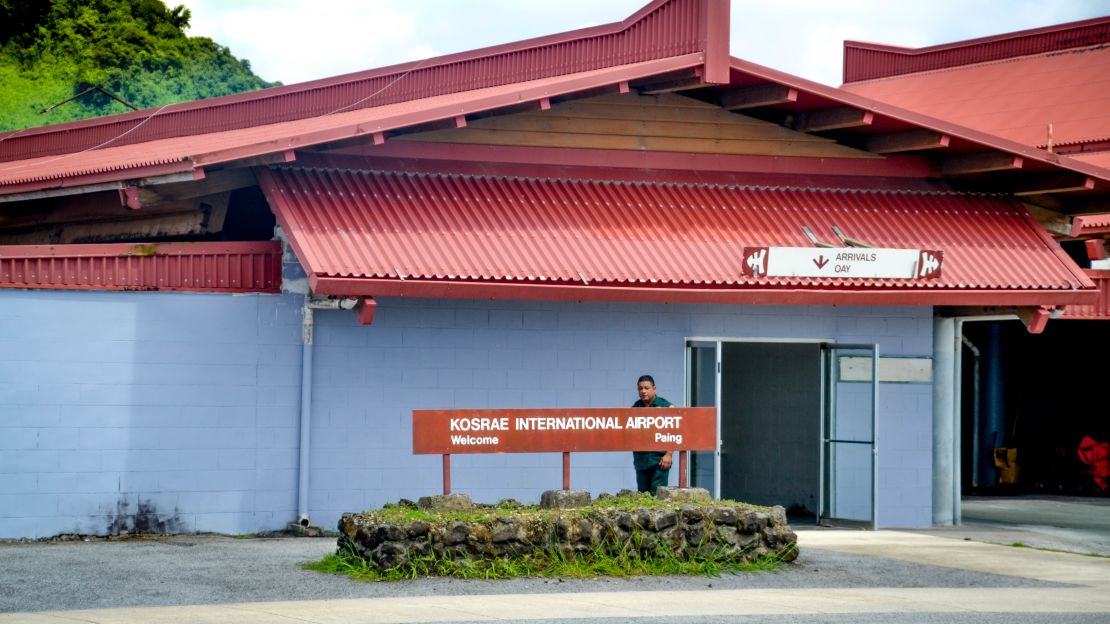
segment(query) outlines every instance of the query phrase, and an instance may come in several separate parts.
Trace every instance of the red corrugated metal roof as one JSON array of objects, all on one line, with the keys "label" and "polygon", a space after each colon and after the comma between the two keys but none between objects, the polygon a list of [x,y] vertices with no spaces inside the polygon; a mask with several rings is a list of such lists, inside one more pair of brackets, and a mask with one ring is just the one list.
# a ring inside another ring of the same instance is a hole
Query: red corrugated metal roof
[{"label": "red corrugated metal roof", "polygon": [[[413,282],[543,284],[649,290],[658,287],[739,291],[750,290],[961,291],[1023,291],[1031,304],[1056,301],[1046,293],[1093,288],[1091,283],[1016,202],[1000,197],[962,194],[828,190],[396,173],[290,167],[259,171],[261,186],[300,259],[317,285],[330,278],[372,280],[379,289],[386,281],[411,287]],[[829,239],[834,224],[851,236],[881,247],[940,249],[945,253],[944,275],[938,280],[837,280],[798,278],[748,278],[741,273],[740,258],[744,246],[811,246],[800,228],[805,225]]]},{"label": "red corrugated metal roof", "polygon": [[1072,220],[1071,236],[1079,238],[1110,234],[1110,213],[1077,216]]},{"label": "red corrugated metal roof", "polygon": [[261,242],[188,243],[32,245],[0,246],[0,288],[150,291],[250,292],[278,293],[281,287],[281,246],[278,241]]},{"label": "red corrugated metal roof", "polygon": [[845,90],[893,105],[989,133],[1030,146],[1043,146],[1047,144],[1048,123],[1053,125],[1053,144],[1060,145],[1102,140],[1110,136],[1110,47],[1100,46],[965,66],[843,85]]},{"label": "red corrugated metal roof", "polygon": [[844,41],[844,82],[846,83],[973,64],[1089,46],[1110,42],[1110,16],[921,48],[910,48],[856,41]]},{"label": "red corrugated metal roof", "polygon": [[[62,131],[49,134],[65,153],[0,164],[0,196],[193,171],[207,166],[274,154],[420,125],[567,95],[589,93],[627,81],[669,75],[694,68],[703,68],[707,79],[711,67],[728,66],[732,86],[745,86],[770,82],[789,86],[802,92],[802,97],[787,109],[796,114],[848,105],[874,113],[873,130],[884,132],[925,128],[952,136],[961,151],[993,149],[1021,156],[1025,173],[1070,170],[1110,183],[1110,171],[1081,161],[1039,150],[992,135],[914,112],[727,56],[720,37],[721,25],[705,24],[718,0],[658,0],[629,20],[639,19],[662,7],[682,7],[688,1],[703,7],[690,15],[698,17],[696,31],[707,35],[706,51],[460,92],[424,97],[414,100],[244,128],[214,132],[208,124],[188,128],[190,135],[154,140],[129,145],[101,144],[77,150]],[[119,136],[140,136],[143,129],[174,109],[168,108],[131,119]],[[659,22],[682,35],[692,26],[676,16]],[[577,39],[582,32],[554,36],[529,43],[539,46]],[[310,103],[315,96],[309,90],[301,98]],[[412,76],[397,75],[399,83]]]},{"label": "red corrugated metal roof", "polygon": [[701,54],[693,54],[453,94],[430,97],[419,100],[235,130],[164,139],[131,145],[114,146],[0,164],[0,195],[161,174],[185,172],[206,165],[303,148],[316,144],[375,133],[543,99],[696,66],[704,62]]},{"label": "red corrugated metal roof", "polygon": [[1021,156],[1026,162],[1025,171],[1031,170],[1030,164],[1036,163],[1043,167],[1067,169],[1103,180],[1110,180],[1110,171],[1065,155],[1050,153],[983,130],[882,101],[854,91],[855,84],[840,88],[831,87],[734,57],[730,61],[732,69],[739,79],[749,82],[753,79],[788,86],[813,96],[817,101],[810,110],[844,105],[873,112],[875,117],[874,126],[886,125],[893,129],[927,128],[985,147]]},{"label": "red corrugated metal roof", "polygon": [[334,112],[370,108],[432,97],[530,81],[706,51],[714,45],[713,37],[721,38],[710,22],[714,8],[705,0],[655,0],[621,22],[309,82],[118,115],[14,132],[0,136],[0,161],[28,159],[95,148],[110,140],[115,146],[225,131],[328,115]]},{"label": "red corrugated metal roof", "polygon": [[1086,275],[1094,282],[1099,292],[1099,297],[1096,302],[1090,305],[1067,305],[1063,319],[1091,320],[1110,320],[1110,270],[1085,270]]},{"label": "red corrugated metal roof", "polygon": [[1104,151],[1106,152],[1084,153],[1079,153],[1070,155],[1073,159],[1082,161],[1088,164],[1108,169],[1110,169],[1110,151]]},{"label": "red corrugated metal roof", "polygon": [[[705,62],[700,53],[534,81],[428,98],[422,100],[231,131],[202,134],[0,164],[0,194],[11,194],[194,170],[209,165],[310,147],[319,144],[413,126],[566,94],[570,94],[701,65]],[[1065,156],[1053,155],[984,133],[889,105],[839,89],[820,84],[732,57],[729,61],[735,83],[772,82],[796,88],[814,96],[815,106],[847,105],[873,111],[877,119],[904,128],[927,127],[970,142],[1022,156],[1028,163],[1051,169],[1063,168],[1110,181],[1110,171]]]}]

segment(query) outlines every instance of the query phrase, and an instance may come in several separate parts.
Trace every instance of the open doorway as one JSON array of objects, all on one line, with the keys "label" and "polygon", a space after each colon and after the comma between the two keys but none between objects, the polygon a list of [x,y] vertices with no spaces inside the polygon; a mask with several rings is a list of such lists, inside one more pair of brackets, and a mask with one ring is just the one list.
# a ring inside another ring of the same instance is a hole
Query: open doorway
[{"label": "open doorway", "polygon": [[1019,321],[964,322],[961,397],[961,483],[964,496],[1009,496],[1110,497],[1110,479],[1106,478],[1105,446],[1110,440],[1110,421],[1102,389],[1106,379],[1106,368],[1100,359],[1102,346],[1110,343],[1110,323],[1105,321],[1073,320],[1052,320],[1042,334],[1030,334]]},{"label": "open doorway", "polygon": [[782,505],[794,521],[825,519],[874,524],[875,466],[877,462],[874,424],[878,397],[872,372],[878,363],[874,345],[838,345],[821,341],[774,342],[717,340],[688,342],[688,405],[718,407],[718,451],[694,454],[693,484],[711,490],[716,496],[763,505]]},{"label": "open doorway", "polygon": [[732,342],[722,344],[721,397],[721,497],[765,505],[782,505],[793,515],[814,517],[817,511],[820,467],[820,450],[819,446],[821,401],[820,345],[812,343],[754,343]]}]

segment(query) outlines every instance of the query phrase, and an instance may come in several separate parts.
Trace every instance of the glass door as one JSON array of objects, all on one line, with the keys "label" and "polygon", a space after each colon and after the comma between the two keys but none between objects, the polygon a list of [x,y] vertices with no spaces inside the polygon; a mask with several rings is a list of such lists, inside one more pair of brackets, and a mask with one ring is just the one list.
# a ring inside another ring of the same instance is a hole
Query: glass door
[{"label": "glass door", "polygon": [[822,383],[821,466],[818,523],[863,525],[875,528],[878,522],[877,505],[879,353],[878,344],[822,344]]}]

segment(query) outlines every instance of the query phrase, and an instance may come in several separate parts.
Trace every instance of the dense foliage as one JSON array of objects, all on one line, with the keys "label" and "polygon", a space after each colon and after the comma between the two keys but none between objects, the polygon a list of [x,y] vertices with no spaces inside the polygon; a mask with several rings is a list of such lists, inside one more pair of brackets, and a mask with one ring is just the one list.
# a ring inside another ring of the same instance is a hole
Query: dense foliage
[{"label": "dense foliage", "polygon": [[160,0],[0,0],[0,131],[61,122],[128,111],[127,107],[96,91],[43,115],[38,112],[97,84],[141,109],[273,86],[252,73],[249,62],[235,58],[228,49],[205,37],[188,37],[184,31],[190,21],[190,11],[181,5],[170,9]]}]

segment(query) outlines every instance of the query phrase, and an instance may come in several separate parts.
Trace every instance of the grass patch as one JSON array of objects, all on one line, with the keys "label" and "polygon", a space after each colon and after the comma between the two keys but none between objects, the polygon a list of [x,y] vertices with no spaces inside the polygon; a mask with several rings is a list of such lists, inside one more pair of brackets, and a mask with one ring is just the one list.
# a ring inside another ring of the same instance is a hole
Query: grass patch
[{"label": "grass patch", "polygon": [[[537,506],[527,506],[511,503],[503,503],[495,505],[481,505],[472,510],[448,512],[423,510],[410,505],[389,503],[380,509],[368,513],[375,521],[393,524],[407,524],[418,520],[432,524],[456,521],[471,523],[487,523],[499,517],[546,520],[556,516],[567,518],[587,516],[596,512],[617,510],[632,512],[647,509],[666,509],[675,511],[690,503],[659,499],[649,494],[626,494],[619,496],[596,499],[585,507],[570,509],[541,509]],[[769,512],[770,508],[729,500],[717,500],[700,505],[707,507],[733,507],[739,511],[748,510]]]},{"label": "grass patch", "polygon": [[1088,553],[1078,552],[1055,548],[1033,546],[1020,542],[1014,542],[1009,544],[1010,547],[1017,548],[1024,548],[1047,552],[1051,552],[1077,555],[1089,557],[1110,559],[1110,556],[1097,553]]},{"label": "grass patch", "polygon": [[588,552],[564,553],[557,549],[538,551],[527,557],[474,559],[430,556],[414,558],[400,566],[380,571],[353,552],[330,554],[320,561],[303,564],[303,569],[348,576],[359,581],[397,581],[429,576],[491,580],[521,577],[576,578],[684,575],[715,577],[725,573],[764,572],[774,571],[783,564],[787,552],[749,562],[738,562],[713,553],[683,561],[668,551],[659,551],[655,556],[641,557],[634,539],[622,548],[597,548]]}]

